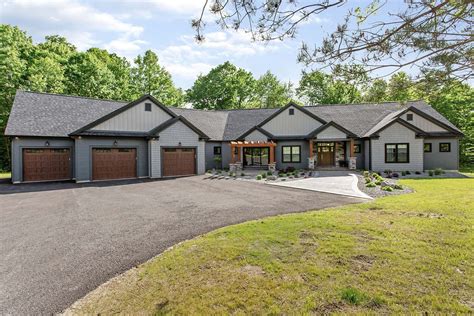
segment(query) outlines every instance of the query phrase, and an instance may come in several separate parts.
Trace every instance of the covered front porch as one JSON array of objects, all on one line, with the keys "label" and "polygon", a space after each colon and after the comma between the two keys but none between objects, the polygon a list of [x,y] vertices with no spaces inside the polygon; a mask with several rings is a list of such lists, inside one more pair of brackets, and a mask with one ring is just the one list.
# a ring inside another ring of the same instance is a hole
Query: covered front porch
[{"label": "covered front porch", "polygon": [[342,139],[309,139],[309,151],[310,155],[309,160],[309,169],[328,170],[339,170],[356,169],[356,158],[355,154],[356,150],[356,146],[353,138],[348,139],[344,138]]},{"label": "covered front porch", "polygon": [[274,171],[276,166],[275,155],[275,150],[276,144],[272,141],[233,141],[230,143],[231,151],[231,161],[228,168],[232,171],[237,171],[245,169],[261,169]]}]

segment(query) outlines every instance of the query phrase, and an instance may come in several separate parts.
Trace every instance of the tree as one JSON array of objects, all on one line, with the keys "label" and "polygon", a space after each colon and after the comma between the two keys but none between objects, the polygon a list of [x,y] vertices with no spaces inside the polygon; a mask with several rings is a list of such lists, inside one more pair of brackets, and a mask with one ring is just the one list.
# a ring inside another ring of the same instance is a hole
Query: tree
[{"label": "tree", "polygon": [[387,90],[387,101],[406,101],[411,100],[411,93],[414,84],[410,77],[404,72],[400,72],[393,75],[390,79],[388,83]]},{"label": "tree", "polygon": [[111,71],[107,67],[95,54],[88,52],[79,52],[71,56],[65,69],[66,85],[66,93],[75,95],[102,98],[112,98],[114,89],[114,77]]},{"label": "tree", "polygon": [[269,71],[268,71],[260,77],[255,83],[254,94],[254,101],[256,107],[265,108],[273,108],[280,107],[284,105],[290,101],[292,92],[292,87],[290,83],[286,84],[280,82],[276,76]]},{"label": "tree", "polygon": [[387,86],[388,86],[386,81],[382,79],[375,79],[374,81],[369,84],[366,88],[366,90],[363,96],[363,100],[366,102],[381,102],[386,100],[387,98]]},{"label": "tree", "polygon": [[[305,43],[301,47],[299,60],[305,64],[318,64],[321,68],[332,67],[342,64],[362,64],[370,71],[384,68],[394,72],[408,66],[419,68],[422,77],[427,69],[440,80],[446,80],[454,77],[465,81],[473,76],[472,60],[474,52],[472,30],[474,2],[465,0],[417,0],[401,2],[402,7],[399,12],[390,12],[386,6],[390,1],[371,0],[366,8],[352,7],[344,20],[340,22],[335,31],[314,47]],[[343,0],[315,0],[311,2],[263,0],[229,1],[215,0],[211,2],[206,0],[199,16],[191,22],[196,31],[196,39],[200,41],[204,40],[204,18],[206,9],[217,17],[217,22],[222,28],[243,29],[251,33],[255,40],[264,41],[281,40],[288,37],[294,37],[300,25],[316,15],[324,13],[329,14],[331,9],[354,3]]]},{"label": "tree", "polygon": [[311,72],[303,72],[297,91],[298,96],[310,104],[331,104],[352,103],[360,101],[360,92],[355,85],[336,78],[332,75],[326,74],[319,71],[315,71]]},{"label": "tree", "polygon": [[193,103],[193,106],[198,109],[220,109],[243,108],[247,107],[252,100],[255,83],[255,80],[251,73],[235,66],[228,61],[223,64],[219,65],[211,70],[208,74],[199,76],[192,87],[186,91],[188,101]]},{"label": "tree", "polygon": [[[25,89],[27,86],[27,70],[33,48],[32,39],[17,27],[6,25],[0,25],[0,134],[4,136],[4,132],[15,94],[17,89]],[[6,169],[10,167],[10,148],[8,138],[2,136],[0,139],[0,169]]]},{"label": "tree", "polygon": [[36,52],[39,57],[43,57],[46,55],[50,56],[51,54],[54,55],[54,59],[61,63],[62,65],[66,64],[68,60],[77,50],[75,46],[68,42],[66,38],[56,35],[46,36],[44,42],[38,44],[36,48]]},{"label": "tree", "polygon": [[158,56],[153,51],[149,50],[145,52],[143,57],[139,55],[135,60],[135,65],[132,69],[132,88],[134,97],[138,97],[144,94],[151,94],[166,105],[179,106],[183,103],[183,96],[182,91],[174,86],[170,73],[163,67],[158,64]]},{"label": "tree", "polygon": [[32,64],[28,70],[29,75],[28,79],[29,83],[29,87],[34,91],[52,93],[63,93],[65,85],[64,84],[64,71],[60,63],[48,55],[47,57],[41,57],[33,60]]}]

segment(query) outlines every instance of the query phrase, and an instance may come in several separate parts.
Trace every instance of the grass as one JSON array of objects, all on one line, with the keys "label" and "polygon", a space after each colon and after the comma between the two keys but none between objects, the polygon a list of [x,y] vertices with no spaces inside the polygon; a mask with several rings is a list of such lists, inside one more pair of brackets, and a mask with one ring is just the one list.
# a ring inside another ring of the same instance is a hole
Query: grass
[{"label": "grass", "polygon": [[473,313],[474,307],[474,237],[472,228],[474,224],[474,179],[424,179],[420,180],[401,180],[402,184],[412,187],[416,193],[378,199],[372,202],[325,210],[273,217],[223,228],[181,244],[107,284],[73,306],[71,312],[81,314],[143,313],[160,314],[300,314],[346,313],[377,314],[384,313],[407,314],[425,312],[435,314]]},{"label": "grass", "polygon": [[11,178],[11,172],[0,172],[0,179],[6,179]]},{"label": "grass", "polygon": [[460,170],[459,171],[467,176],[472,177],[474,177],[474,164],[465,164],[460,166]]}]

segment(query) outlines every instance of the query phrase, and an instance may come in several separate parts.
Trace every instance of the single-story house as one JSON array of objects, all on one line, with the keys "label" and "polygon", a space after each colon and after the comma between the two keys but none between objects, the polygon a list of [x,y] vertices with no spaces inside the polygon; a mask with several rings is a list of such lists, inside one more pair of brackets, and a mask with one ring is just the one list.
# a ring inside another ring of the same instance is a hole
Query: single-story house
[{"label": "single-story house", "polygon": [[365,104],[300,106],[292,102],[281,108],[246,109],[211,111],[166,107],[150,95],[145,95],[132,103],[64,95],[17,91],[5,134],[11,138],[12,178],[13,183],[71,179],[80,182],[115,179],[171,177],[204,173],[206,169],[219,168],[243,169],[247,168],[284,169],[288,167],[301,168],[353,168],[380,171],[419,171],[437,168],[456,171],[459,166],[459,138],[463,136],[460,130],[424,101]]}]

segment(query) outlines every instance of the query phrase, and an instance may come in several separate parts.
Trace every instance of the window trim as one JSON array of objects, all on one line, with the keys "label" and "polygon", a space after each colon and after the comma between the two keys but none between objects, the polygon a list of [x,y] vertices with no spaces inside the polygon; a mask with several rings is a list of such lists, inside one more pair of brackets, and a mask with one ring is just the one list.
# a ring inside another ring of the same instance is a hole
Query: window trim
[{"label": "window trim", "polygon": [[145,111],[147,112],[151,112],[152,110],[152,104],[150,103],[145,103]]},{"label": "window trim", "polygon": [[[385,157],[384,161],[389,164],[392,163],[410,163],[410,152],[409,143],[385,143],[384,146],[384,153]],[[398,146],[400,146],[401,145],[406,145],[407,147],[407,161],[399,161],[398,156]],[[390,145],[395,145],[395,161],[388,161],[387,158],[387,146],[389,146]]]},{"label": "window trim", "polygon": [[413,115],[412,113],[407,113],[407,115],[406,120],[409,121],[413,121],[414,116]]},{"label": "window trim", "polygon": [[[301,145],[285,145],[281,147],[281,153],[282,163],[301,163]],[[288,147],[290,148],[290,161],[285,161],[284,156],[284,148],[285,148]],[[298,147],[299,149],[298,159],[297,161],[293,161],[293,149],[294,147]]]},{"label": "window trim", "polygon": [[289,115],[294,115],[295,111],[295,109],[294,108],[290,108],[289,111]]},{"label": "window trim", "polygon": [[[451,143],[449,142],[441,142],[443,143],[439,143],[439,152],[443,153],[447,153],[451,152]],[[443,145],[448,145],[448,150],[445,150],[447,151],[441,150],[441,149]]]},{"label": "window trim", "polygon": [[[214,146],[213,148],[213,152],[215,156],[221,156],[222,154],[222,146]],[[218,149],[218,152],[216,152],[216,149]]]},{"label": "window trim", "polygon": [[354,153],[356,154],[360,154],[361,152],[361,144],[354,144]]},{"label": "window trim", "polygon": [[429,145],[429,150],[425,150],[425,148],[422,149],[424,149],[424,153],[431,153],[432,151],[432,143],[424,143],[424,146]]}]

